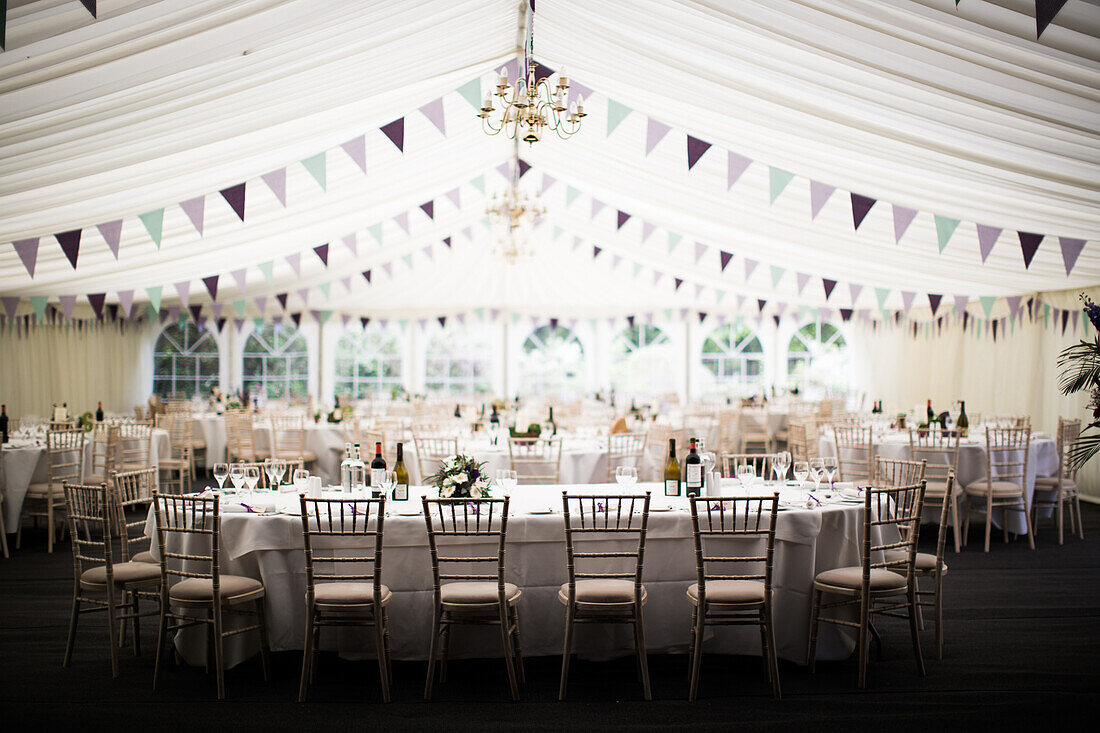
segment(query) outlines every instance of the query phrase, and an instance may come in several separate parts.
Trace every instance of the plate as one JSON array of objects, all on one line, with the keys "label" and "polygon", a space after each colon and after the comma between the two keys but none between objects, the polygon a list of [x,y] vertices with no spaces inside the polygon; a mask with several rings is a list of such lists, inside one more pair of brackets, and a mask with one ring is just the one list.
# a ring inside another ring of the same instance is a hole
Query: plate
[{"label": "plate", "polygon": [[531,509],[527,510],[526,514],[539,515],[546,515],[554,513],[553,509],[549,508],[538,508],[536,509]]},{"label": "plate", "polygon": [[398,516],[417,516],[422,515],[422,508],[418,507],[414,508],[407,508],[403,507],[396,510],[395,513]]},{"label": "plate", "polygon": [[651,512],[665,512],[672,511],[675,507],[667,506],[651,506],[649,510]]}]

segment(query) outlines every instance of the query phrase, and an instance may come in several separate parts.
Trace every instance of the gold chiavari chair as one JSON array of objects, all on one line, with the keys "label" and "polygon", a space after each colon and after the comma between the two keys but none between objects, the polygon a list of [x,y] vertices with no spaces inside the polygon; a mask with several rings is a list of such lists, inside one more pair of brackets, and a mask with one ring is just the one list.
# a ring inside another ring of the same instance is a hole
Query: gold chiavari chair
[{"label": "gold chiavari chair", "polygon": [[92,440],[92,469],[90,474],[85,474],[83,481],[87,485],[95,485],[108,482],[110,475],[115,471],[119,459],[118,448],[119,431],[118,426],[103,422],[96,425],[90,436],[85,440]]},{"label": "gold chiavari chair", "polygon": [[[110,484],[112,502],[115,508],[115,516],[121,540],[121,556],[123,561],[158,563],[150,551],[152,539],[145,534],[147,522],[147,511],[133,512],[140,509],[147,509],[152,502],[157,485],[157,468],[152,467],[133,471],[112,473]],[[136,516],[132,521],[127,518],[127,510]]]},{"label": "gold chiavari chair", "polygon": [[227,435],[227,457],[230,462],[239,461],[246,461],[255,462],[271,456],[271,451],[257,448],[256,433],[252,414],[245,411],[226,411],[225,416]]},{"label": "gold chiavari chair", "polygon": [[1064,507],[1067,502],[1071,505],[1069,511],[1071,534],[1076,531],[1083,540],[1083,524],[1081,520],[1079,489],[1076,479],[1078,470],[1071,461],[1070,450],[1077,441],[1081,432],[1081,421],[1059,418],[1058,431],[1056,438],[1059,463],[1055,477],[1036,477],[1035,482],[1035,492],[1032,503],[1032,509],[1034,514],[1033,525],[1037,530],[1039,521],[1038,508],[1050,508],[1055,510],[1060,545],[1064,543]]},{"label": "gold chiavari chair", "polygon": [[[430,499],[422,496],[422,507],[427,530],[433,577],[433,624],[424,694],[426,701],[431,699],[436,659],[440,655],[440,682],[445,682],[451,629],[455,624],[499,625],[512,699],[519,700],[518,684],[525,681],[520,641],[517,605],[523,593],[515,584],[505,582],[505,556],[509,499]],[[465,556],[453,542],[457,537],[466,542],[496,542],[496,553],[484,556]],[[495,567],[493,572],[473,572],[487,565]]]},{"label": "gold chiavari chair", "polygon": [[[5,559],[10,558],[4,510],[5,497],[4,492],[0,489],[0,548]],[[0,477],[3,477],[3,452],[0,448]]]},{"label": "gold chiavari chair", "polygon": [[927,480],[926,502],[948,503],[950,508],[950,519],[953,530],[955,551],[959,552],[961,548],[961,527],[958,514],[958,494],[960,490],[957,482],[952,483],[954,494],[949,496],[946,492],[948,475],[957,474],[959,450],[959,432],[955,430],[948,431],[933,428],[917,429],[910,428],[909,432],[910,460],[926,460],[925,476]]},{"label": "gold chiavari chair", "polygon": [[926,462],[921,460],[886,459],[876,455],[872,484],[879,487],[890,486],[906,486],[913,485],[925,480]]},{"label": "gold chiavari chair", "polygon": [[714,447],[721,452],[735,452],[740,449],[739,434],[740,415],[738,410],[730,409],[722,409],[718,414],[718,445]]},{"label": "gold chiavari chair", "polygon": [[[925,484],[864,489],[864,506],[862,564],[858,566],[836,568],[818,573],[814,581],[813,604],[809,649],[810,670],[815,671],[818,624],[824,622],[858,629],[859,688],[865,688],[871,620],[875,614],[908,618],[918,672],[924,677],[925,670],[918,632],[918,612],[914,568]],[[824,617],[821,613],[854,606],[859,610],[859,621],[853,621],[840,615]],[[898,560],[884,557],[890,551],[902,553]],[[842,599],[823,603],[825,594]]]},{"label": "gold chiavari chair", "polygon": [[607,467],[607,479],[610,484],[614,480],[615,469],[620,466],[634,466],[640,470],[643,456],[646,445],[646,433],[625,433],[621,434],[609,435],[608,440]]},{"label": "gold chiavari chair", "polygon": [[968,544],[971,511],[985,515],[985,552],[989,551],[993,508],[1000,508],[1004,511],[1003,524],[1004,542],[1008,542],[1008,512],[1022,512],[1026,523],[1030,549],[1035,549],[1031,513],[1027,498],[1026,486],[1030,448],[1030,427],[1016,428],[994,428],[986,427],[987,461],[986,476],[965,486],[966,501],[964,518],[963,543]]},{"label": "gold chiavari chair", "polygon": [[[45,517],[47,524],[47,551],[52,554],[54,543],[55,522],[60,520],[55,514],[66,507],[63,482],[80,483],[83,471],[86,433],[79,429],[48,431],[46,448],[47,468],[47,483],[31,483],[28,488],[23,506],[22,517]],[[16,549],[21,548],[22,520],[16,534]],[[45,506],[37,508],[40,503]]]},{"label": "gold chiavari chair", "polygon": [[316,454],[306,448],[306,432],[304,416],[296,415],[273,415],[270,419],[270,426],[272,433],[272,457],[288,459],[303,459],[307,465],[316,462]]},{"label": "gold chiavari chair", "polygon": [[833,426],[838,466],[838,481],[869,482],[874,478],[874,461],[875,453],[873,441],[873,431],[871,427],[849,426]]},{"label": "gold chiavari chair", "polygon": [[807,435],[807,425],[802,421],[791,420],[788,426],[788,448],[791,454],[792,461],[808,461],[810,457]]},{"label": "gold chiavari chair", "polygon": [[721,458],[721,465],[722,475],[727,478],[736,478],[736,470],[738,465],[747,464],[752,465],[756,476],[763,477],[766,481],[771,477],[772,454],[734,453],[722,453]]},{"label": "gold chiavari chair", "polygon": [[137,593],[138,589],[154,589],[162,580],[157,565],[135,562],[113,562],[112,547],[113,511],[106,484],[87,486],[64,481],[63,488],[67,509],[74,566],[74,582],[71,614],[63,666],[68,667],[71,662],[79,617],[83,614],[105,610],[108,617],[108,633],[112,676],[118,678],[118,659],[119,621],[131,620],[134,625],[134,654],[140,654],[140,635],[138,624],[140,617],[156,615],[157,611],[139,612]]},{"label": "gold chiavari chair", "polygon": [[[651,493],[627,495],[580,495],[562,492],[568,580],[559,590],[558,599],[567,609],[559,700],[564,700],[566,696],[574,623],[631,624],[634,631],[637,658],[645,699],[652,700],[644,631],[643,607],[647,600],[647,591],[642,581],[646,535]],[[582,547],[602,545],[630,548],[601,551],[582,551]],[[607,571],[612,564],[620,566],[618,570]]]},{"label": "gold chiavari chair", "polygon": [[168,431],[170,454],[165,457],[158,456],[158,471],[167,473],[163,486],[174,486],[177,493],[183,493],[191,489],[193,470],[193,453],[190,421],[183,417],[170,413],[157,416],[157,427]]},{"label": "gold chiavari chair", "polygon": [[671,426],[651,423],[646,435],[645,458],[645,463],[653,468],[652,472],[643,480],[662,480],[664,463],[667,459],[668,449],[668,444],[672,431]]},{"label": "gold chiavari chair", "polygon": [[560,484],[560,475],[562,444],[561,438],[509,438],[509,453],[511,470],[516,471],[518,479],[529,484]]},{"label": "gold chiavari chair", "polygon": [[143,469],[151,465],[153,433],[153,422],[148,422],[121,423],[119,427],[118,460],[116,466],[118,470],[127,471]]},{"label": "gold chiavari chair", "polygon": [[[705,629],[707,625],[756,625],[760,627],[762,652],[766,673],[772,684],[774,698],[781,698],[772,612],[772,578],[778,493],[767,495],[716,499],[704,497],[689,496],[692,520],[697,574],[697,582],[687,588],[687,596],[692,605],[692,633],[690,645],[691,675],[689,699],[694,701],[697,695]],[[718,554],[724,548],[729,552],[736,541],[745,550],[762,540],[765,544],[764,554]],[[743,568],[741,573],[731,575],[731,570]],[[756,570],[763,563],[763,573]]]},{"label": "gold chiavari chair", "polygon": [[[158,643],[152,687],[157,688],[170,634],[189,626],[203,625],[212,627],[214,660],[219,700],[225,698],[223,651],[224,637],[258,630],[264,681],[269,679],[268,642],[264,613],[265,588],[261,582],[252,578],[221,573],[220,524],[219,497],[184,496],[154,493],[154,502],[161,575]],[[222,622],[225,612],[255,616],[256,623],[226,631]],[[205,614],[196,616],[185,611],[205,610]],[[182,608],[184,613],[174,612],[172,608]]]},{"label": "gold chiavari chair", "polygon": [[[374,630],[383,701],[390,702],[391,673],[386,608],[392,598],[391,590],[381,583],[385,502],[385,498],[344,500],[308,499],[304,495],[299,497],[306,565],[306,600],[307,618],[298,702],[304,702],[312,675],[315,651],[319,644],[321,627],[372,626]],[[336,552],[347,545],[350,538],[361,551],[349,555]]]},{"label": "gold chiavari chair", "polygon": [[417,463],[421,473],[421,480],[437,472],[442,461],[458,454],[458,439],[453,437],[432,437],[417,435],[414,439],[414,446],[416,451]]}]

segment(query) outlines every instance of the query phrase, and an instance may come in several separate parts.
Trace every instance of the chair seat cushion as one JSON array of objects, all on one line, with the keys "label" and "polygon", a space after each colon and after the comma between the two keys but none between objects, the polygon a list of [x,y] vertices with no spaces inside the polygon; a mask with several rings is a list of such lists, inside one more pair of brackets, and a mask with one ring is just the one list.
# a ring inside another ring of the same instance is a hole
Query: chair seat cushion
[{"label": "chair seat cushion", "polygon": [[[936,556],[932,554],[917,552],[915,560],[915,568],[917,571],[930,572],[936,569],[937,561]],[[889,550],[884,553],[887,562],[896,562],[906,560],[907,554],[904,550]],[[940,562],[941,574],[946,574],[948,568],[947,564]]]},{"label": "chair seat cushion", "polygon": [[927,497],[943,497],[946,493],[947,485],[946,481],[941,481],[927,480],[925,495]]},{"label": "chair seat cushion", "polygon": [[[314,600],[317,605],[364,605],[373,604],[374,599],[373,584],[366,582],[332,582],[317,584],[314,591]],[[380,585],[380,603],[384,606],[391,600],[392,594],[388,586]]]},{"label": "chair seat cushion", "polygon": [[[991,485],[993,496],[1017,496],[1022,494],[1022,490],[1019,484],[1011,482],[994,480]],[[989,492],[990,484],[984,479],[967,484],[964,491],[968,494],[979,495],[985,495]]]},{"label": "chair seat cushion", "polygon": [[159,568],[159,561],[155,559],[150,551],[146,551],[135,554],[131,559],[131,562],[136,563],[147,563],[157,565]]},{"label": "chair seat cushion", "polygon": [[278,458],[288,460],[296,460],[300,459],[307,463],[316,462],[316,454],[310,450],[296,451],[285,450],[279,452],[277,456]]},{"label": "chair seat cushion", "polygon": [[193,439],[191,442],[191,447],[196,450],[202,450],[206,448],[206,442],[201,439]]},{"label": "chair seat cushion", "polygon": [[[717,604],[756,604],[763,603],[765,599],[765,586],[763,582],[755,580],[714,580],[706,583],[706,599],[708,603]],[[699,590],[698,583],[694,583],[687,588],[687,596],[694,603],[698,603],[699,597]]]},{"label": "chair seat cushion", "polygon": [[[824,589],[835,588],[847,590],[858,590],[862,585],[863,570],[862,566],[851,566],[832,569],[819,573],[815,579],[815,587]],[[870,587],[872,591],[902,590],[906,588],[906,579],[903,575],[881,568],[872,568],[870,572]]]},{"label": "chair seat cushion", "polygon": [[[1057,490],[1058,484],[1058,478],[1056,477],[1036,477],[1035,482],[1035,491],[1053,491]],[[1063,490],[1069,490],[1073,491],[1077,490],[1077,483],[1072,479],[1062,478],[1062,486]]]},{"label": "chair seat cushion", "polygon": [[[124,562],[112,564],[113,583],[117,586],[138,583],[158,584],[161,578],[160,566],[142,562]],[[83,572],[80,579],[82,585],[105,585],[107,581],[107,569],[105,565],[91,568]]]},{"label": "chair seat cushion", "polygon": [[[264,585],[259,581],[248,577],[231,575],[220,575],[221,598],[224,604],[232,604],[264,597]],[[170,601],[197,602],[211,602],[213,598],[213,588],[211,579],[197,578],[188,578],[171,587],[169,593]]]},{"label": "chair seat cushion", "polygon": [[[440,587],[442,604],[464,605],[493,604],[498,603],[498,586],[496,582],[488,581],[451,582]],[[505,582],[504,589],[504,594],[507,603],[512,604],[519,600],[521,592],[515,584]]]},{"label": "chair seat cushion", "polygon": [[26,494],[26,498],[44,498],[48,496],[58,497],[63,496],[63,490],[62,486],[59,482],[51,492],[49,483],[33,483],[28,486]]},{"label": "chair seat cushion", "polygon": [[[635,586],[633,581],[625,579],[583,579],[576,581],[576,602],[588,604],[632,604],[635,598],[634,594]],[[560,586],[559,593],[559,599],[564,603],[569,603],[569,587],[567,583]],[[645,603],[647,596],[646,588],[642,586],[641,591],[641,601]]]}]

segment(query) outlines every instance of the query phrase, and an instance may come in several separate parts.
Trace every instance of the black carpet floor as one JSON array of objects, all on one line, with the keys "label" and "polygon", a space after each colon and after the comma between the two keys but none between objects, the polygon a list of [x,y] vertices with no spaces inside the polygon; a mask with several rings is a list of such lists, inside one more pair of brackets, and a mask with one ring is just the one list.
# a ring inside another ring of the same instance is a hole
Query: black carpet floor
[{"label": "black carpet floor", "polygon": [[943,661],[936,661],[931,629],[923,637],[928,676],[918,677],[905,622],[886,619],[878,623],[885,643],[881,660],[872,657],[867,690],[857,690],[855,659],[819,664],[816,672],[780,661],[784,699],[773,700],[758,657],[705,656],[699,701],[687,702],[688,673],[686,656],[650,655],[654,701],[643,701],[632,658],[603,663],[573,661],[568,702],[556,701],[560,657],[528,659],[521,703],[510,702],[500,660],[451,662],[448,682],[437,686],[435,702],[421,701],[425,663],[395,662],[393,703],[381,705],[376,666],[371,662],[349,662],[325,654],[308,704],[295,702],[300,653],[274,653],[272,681],[264,683],[257,659],[227,671],[227,701],[216,702],[213,679],[197,668],[170,668],[159,691],[151,691],[153,641],[147,627],[143,656],[122,655],[120,678],[112,679],[105,649],[106,626],[98,615],[83,618],[72,667],[61,668],[71,595],[72,560],[67,542],[48,556],[43,533],[27,532],[22,549],[0,564],[0,730],[48,730],[67,724],[69,730],[123,729],[138,730],[446,729],[450,730],[660,728],[726,729],[746,725],[755,729],[936,730],[1014,730],[1041,725],[1055,732],[1094,712],[1100,700],[1100,507],[1086,505],[1086,539],[1069,538],[1059,547],[1054,528],[1041,527],[1035,552],[1021,538],[1004,545],[996,537],[990,554],[981,553],[980,532],[960,555],[948,550],[949,574],[945,579],[947,644]]}]

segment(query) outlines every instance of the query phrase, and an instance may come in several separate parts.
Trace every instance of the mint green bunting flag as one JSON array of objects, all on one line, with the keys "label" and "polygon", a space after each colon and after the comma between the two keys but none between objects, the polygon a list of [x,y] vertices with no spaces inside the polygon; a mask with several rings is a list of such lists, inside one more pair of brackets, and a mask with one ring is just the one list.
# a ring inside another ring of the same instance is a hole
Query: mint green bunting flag
[{"label": "mint green bunting flag", "polygon": [[1043,316],[1044,322],[1044,328],[1049,327],[1049,319],[1051,312],[1051,305],[1044,303],[1044,312]]},{"label": "mint green bunting flag", "polygon": [[775,201],[794,177],[793,173],[771,166],[769,166],[769,176],[770,204],[774,204]]},{"label": "mint green bunting flag", "polygon": [[44,322],[45,308],[48,302],[48,296],[31,296],[29,299],[34,310],[37,322],[40,323]]},{"label": "mint green bunting flag", "polygon": [[570,206],[580,195],[580,191],[572,186],[567,184],[566,191],[566,207]]},{"label": "mint green bunting flag", "polygon": [[934,219],[936,228],[939,250],[942,253],[951,237],[959,224],[961,220],[938,215],[934,215]]},{"label": "mint green bunting flag", "polygon": [[151,320],[155,319],[157,316],[157,310],[150,304],[146,304],[146,314],[148,319]]},{"label": "mint green bunting flag", "polygon": [[520,319],[520,315],[515,313],[511,313],[512,324],[514,325],[519,323]]},{"label": "mint green bunting flag", "polygon": [[673,319],[673,309],[664,309],[662,312],[665,319],[669,321]]},{"label": "mint green bunting flag", "polygon": [[269,261],[257,264],[257,267],[261,272],[269,286],[273,286],[273,261]]},{"label": "mint green bunting flag", "polygon": [[258,317],[253,319],[253,325],[256,330],[262,330],[264,321],[262,317]]},{"label": "mint green bunting flag", "polygon": [[991,317],[991,312],[996,298],[993,296],[981,296],[979,299],[987,320]]},{"label": "mint green bunting flag", "polygon": [[885,308],[884,304],[886,299],[890,293],[890,289],[876,287],[875,290],[879,309],[885,314]]},{"label": "mint green bunting flag", "polygon": [[139,215],[139,217],[156,246],[159,249],[161,245],[163,224],[164,208],[144,213]]},{"label": "mint green bunting flag", "polygon": [[457,88],[457,91],[475,110],[480,111],[482,103],[481,86],[481,79],[478,77]]},{"label": "mint green bunting flag", "polygon": [[331,287],[331,283],[327,282],[319,285],[318,288],[326,301],[330,299]]},{"label": "mint green bunting flag", "polygon": [[484,322],[485,308],[475,308],[473,312],[475,317],[480,321]]},{"label": "mint green bunting flag", "polygon": [[484,195],[485,193],[485,182],[484,173],[473,178],[470,182],[472,186]]},{"label": "mint green bunting flag", "polygon": [[326,171],[327,161],[326,153],[323,152],[302,160],[301,163],[312,176],[316,180],[323,190],[327,191]]},{"label": "mint green bunting flag", "polygon": [[553,225],[553,233],[552,240],[557,241],[564,233],[564,229],[558,225]]},{"label": "mint green bunting flag", "polygon": [[682,235],[672,232],[668,232],[668,250],[670,255],[673,252],[679,243],[682,239]]},{"label": "mint green bunting flag", "polygon": [[773,288],[777,287],[779,282],[782,278],[787,269],[773,265],[770,266],[772,285],[773,283]]},{"label": "mint green bunting flag", "polygon": [[378,243],[379,245],[383,245],[382,236],[382,223],[378,223],[368,227],[368,231],[371,235]]},{"label": "mint green bunting flag", "polygon": [[608,137],[617,127],[632,111],[632,109],[622,104],[608,98],[607,117],[607,133]]},{"label": "mint green bunting flag", "polygon": [[727,293],[723,290],[715,289],[716,302],[721,303],[725,297]]},{"label": "mint green bunting flag", "polygon": [[146,288],[146,292],[150,300],[150,304],[155,314],[159,313],[162,300],[162,286],[156,286],[154,287]]},{"label": "mint green bunting flag", "polygon": [[319,310],[320,322],[323,326],[329,320],[333,313],[333,310]]},{"label": "mint green bunting flag", "polygon": [[640,263],[634,261],[633,266],[633,274],[636,279],[642,271],[643,267]]},{"label": "mint green bunting flag", "polygon": [[242,318],[244,317],[246,305],[246,301],[242,299],[233,301],[232,305],[238,316]]},{"label": "mint green bunting flag", "polygon": [[412,263],[412,254],[407,254],[402,256],[402,260],[409,269],[411,270],[413,266]]}]

